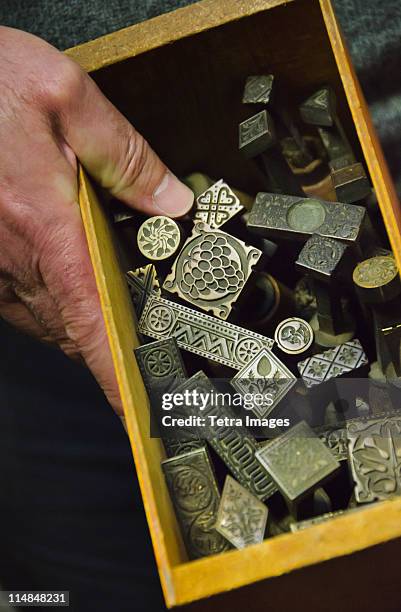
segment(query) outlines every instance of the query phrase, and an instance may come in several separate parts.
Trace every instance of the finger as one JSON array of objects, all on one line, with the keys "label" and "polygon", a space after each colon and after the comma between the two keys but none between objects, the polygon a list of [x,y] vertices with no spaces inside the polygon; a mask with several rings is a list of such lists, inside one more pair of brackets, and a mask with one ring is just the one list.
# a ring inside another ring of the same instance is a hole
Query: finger
[{"label": "finger", "polygon": [[70,98],[70,105],[68,111],[68,122],[64,127],[64,137],[81,162],[96,179],[115,196],[130,205],[148,214],[160,214],[176,217],[186,214],[192,206],[194,198],[193,192],[171,173],[145,140],[113,105],[102,94],[91,78],[84,74],[80,95]]},{"label": "finger", "polygon": [[123,414],[122,406],[110,350],[85,236],[80,218],[73,215],[61,226],[48,238],[39,261],[41,275],[49,293],[60,314],[66,337],[74,345],[97,380],[117,414]]}]

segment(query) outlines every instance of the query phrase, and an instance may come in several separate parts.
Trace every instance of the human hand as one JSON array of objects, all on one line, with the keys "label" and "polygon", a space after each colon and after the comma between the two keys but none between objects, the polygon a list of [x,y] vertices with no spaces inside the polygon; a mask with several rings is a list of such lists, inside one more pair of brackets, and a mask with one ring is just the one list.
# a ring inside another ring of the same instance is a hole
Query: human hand
[{"label": "human hand", "polygon": [[172,175],[142,137],[102,94],[93,81],[71,60],[42,40],[20,31],[0,26],[0,316],[15,326],[43,340],[55,343],[69,356],[82,358],[95,376],[117,413],[123,413],[78,204],[77,181],[77,158],[100,184],[131,207],[149,214],[164,214],[175,218],[188,212],[193,202],[193,193]]}]

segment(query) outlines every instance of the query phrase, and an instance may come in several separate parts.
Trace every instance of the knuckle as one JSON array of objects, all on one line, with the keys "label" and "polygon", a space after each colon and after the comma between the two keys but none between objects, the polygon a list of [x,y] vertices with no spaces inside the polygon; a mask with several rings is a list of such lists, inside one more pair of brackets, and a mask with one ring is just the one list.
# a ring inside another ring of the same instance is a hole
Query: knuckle
[{"label": "knuckle", "polygon": [[71,102],[80,98],[85,81],[87,77],[81,68],[72,60],[61,55],[51,74],[46,80],[41,93],[44,98],[44,102],[48,110],[54,112],[63,112],[70,106]]}]

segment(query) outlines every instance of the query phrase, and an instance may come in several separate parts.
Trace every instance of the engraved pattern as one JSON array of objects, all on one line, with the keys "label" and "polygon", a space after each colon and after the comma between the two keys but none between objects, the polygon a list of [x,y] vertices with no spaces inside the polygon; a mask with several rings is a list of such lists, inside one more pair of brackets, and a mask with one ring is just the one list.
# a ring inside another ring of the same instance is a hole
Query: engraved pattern
[{"label": "engraved pattern", "polygon": [[297,366],[305,384],[308,388],[326,381],[331,378],[341,376],[369,363],[358,338],[350,341],[311,357],[298,363]]},{"label": "engraved pattern", "polygon": [[161,463],[172,500],[181,529],[183,537],[189,557],[194,559],[222,552],[228,549],[229,545],[226,541],[214,528],[220,499],[220,495],[216,480],[206,448],[202,448],[167,460]]},{"label": "engraved pattern", "polygon": [[401,494],[401,417],[387,417],[386,418],[353,420],[347,423],[347,431],[349,443],[348,447],[352,474],[355,484],[355,496],[357,502],[362,503],[386,499],[392,496]]},{"label": "engraved pattern", "polygon": [[338,461],[342,461],[347,460],[348,456],[348,447],[347,432],[345,427],[332,427],[318,432],[319,437],[322,441],[329,449]]},{"label": "engraved pattern", "polygon": [[307,350],[312,344],[314,336],[311,326],[305,320],[295,317],[282,320],[275,330],[275,340],[279,348],[284,352],[288,354],[299,354]]},{"label": "engraved pattern", "polygon": [[271,348],[274,340],[215,318],[174,303],[154,295],[150,295],[147,301],[141,318],[139,322],[139,331],[153,338],[162,339],[173,336],[177,341],[179,347],[222,364],[240,370],[262,347]]},{"label": "engraved pattern", "polygon": [[142,254],[149,259],[158,261],[166,259],[173,255],[179,247],[180,241],[180,231],[177,223],[168,217],[160,216],[155,216],[146,220],[139,228],[137,236],[137,241],[138,247]]},{"label": "engraved pattern", "polygon": [[[265,468],[256,457],[258,446],[256,441],[244,426],[237,425],[232,427],[229,420],[236,417],[230,407],[221,402],[216,396],[216,390],[211,382],[203,372],[199,372],[178,387],[177,391],[181,393],[197,391],[205,397],[209,394],[209,403],[201,410],[205,423],[198,428],[198,434],[206,439],[210,445],[223,461],[241,485],[251,492],[254,496],[263,501],[276,492],[276,487]],[[191,406],[190,399],[186,406],[188,413],[194,415],[199,415],[199,406]],[[221,424],[217,420],[222,419]]]},{"label": "engraved pattern", "polygon": [[261,256],[261,251],[253,247],[249,247],[243,242],[219,230],[211,230],[206,224],[198,222],[194,227],[193,232],[184,245],[163,285],[164,289],[177,294],[183,299],[195,305],[204,310],[213,312],[218,317],[226,319],[230,313],[232,304],[236,301],[251,273],[253,267]]},{"label": "engraved pattern", "polygon": [[358,238],[366,211],[363,207],[350,204],[345,204],[320,200],[259,192],[248,218],[247,225],[250,229],[267,236],[292,237],[302,240],[315,233],[323,236],[335,238],[353,243]]},{"label": "engraved pattern", "polygon": [[308,239],[301,251],[296,262],[297,266],[305,269],[305,271],[313,271],[325,276],[333,277],[348,247],[344,244],[336,240],[321,236],[315,234]]},{"label": "engraved pattern", "polygon": [[340,465],[329,450],[310,428],[304,420],[259,450],[256,454],[268,471],[282,492],[290,501],[294,501],[310,490],[314,488],[328,476],[338,469]]},{"label": "engraved pattern", "polygon": [[251,103],[255,104],[259,103],[268,104],[271,96],[274,78],[272,74],[268,75],[252,76],[247,78],[244,91],[242,103]]},{"label": "engraved pattern", "polygon": [[332,126],[334,121],[334,111],[333,104],[334,100],[331,91],[326,87],[320,89],[307,99],[300,107],[300,111],[302,118],[306,123],[310,123],[315,125]]},{"label": "engraved pattern", "polygon": [[142,313],[145,303],[149,294],[152,292],[157,295],[161,295],[161,291],[154,264],[148,264],[145,266],[126,273],[126,278],[137,316],[140,317]]},{"label": "engraved pattern", "polygon": [[360,262],[356,267],[353,273],[353,280],[358,286],[366,288],[376,288],[381,287],[391,282],[398,274],[396,263],[394,257],[390,255],[391,256],[377,256]]},{"label": "engraved pattern", "polygon": [[228,475],[226,478],[218,511],[215,528],[222,535],[234,546],[238,549],[242,549],[250,545],[259,543],[263,541],[268,515],[268,508],[232,478]]},{"label": "engraved pattern", "polygon": [[218,229],[225,223],[244,208],[241,204],[238,198],[228,185],[221,179],[197,197],[196,204],[196,210],[194,216],[194,220],[204,222],[212,229]]},{"label": "engraved pattern", "polygon": [[[143,345],[134,351],[138,364],[150,401],[153,411],[159,412],[161,394],[174,391],[187,377],[186,369],[176,342],[173,337]],[[168,456],[173,456],[204,446],[204,441],[195,435],[191,429],[181,428],[179,439],[163,436],[163,442]]]},{"label": "engraved pattern", "polygon": [[255,404],[252,410],[256,416],[263,418],[272,412],[281,400],[296,382],[296,378],[276,356],[270,351],[262,348],[252,360],[252,361],[235,375],[231,381],[231,385],[240,393],[244,394],[262,394],[267,400],[259,405]]},{"label": "engraved pattern", "polygon": [[243,122],[239,126],[239,147],[241,148],[245,147],[263,135],[269,132],[268,117],[266,111],[262,111],[254,115]]}]

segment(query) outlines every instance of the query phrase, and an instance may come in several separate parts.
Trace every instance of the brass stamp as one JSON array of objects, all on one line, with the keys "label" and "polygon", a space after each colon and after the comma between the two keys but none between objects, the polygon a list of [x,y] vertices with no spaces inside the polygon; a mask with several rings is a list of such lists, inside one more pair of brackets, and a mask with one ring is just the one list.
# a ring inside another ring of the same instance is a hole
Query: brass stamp
[{"label": "brass stamp", "polygon": [[182,532],[188,555],[192,559],[220,553],[229,549],[229,543],[214,529],[220,500],[220,495],[210,459],[206,448],[201,448],[161,462],[170,494]]},{"label": "brass stamp", "polygon": [[263,418],[272,412],[281,400],[296,382],[296,378],[276,356],[270,351],[266,349],[262,349],[244,368],[237,373],[231,381],[231,385],[239,392],[243,394],[256,394],[263,395],[265,401],[255,404],[252,410],[257,417]]},{"label": "brass stamp", "polygon": [[267,470],[285,497],[291,502],[297,500],[316,487],[324,480],[338,469],[340,465],[331,452],[316,435],[306,422],[302,421],[283,434],[257,451],[256,455]]},{"label": "brass stamp", "polygon": [[227,540],[238,549],[242,549],[250,545],[259,543],[263,541],[268,515],[268,508],[248,491],[233,479],[231,476],[227,475],[224,486],[218,511],[215,529]]},{"label": "brass stamp", "polygon": [[263,347],[270,349],[273,345],[273,340],[269,338],[199,312],[169,301],[154,295],[150,295],[147,301],[139,323],[139,331],[144,334],[156,339],[162,339],[173,336],[177,341],[179,347],[232,368],[239,370],[253,358]]},{"label": "brass stamp", "polygon": [[183,299],[204,310],[213,312],[218,318],[226,319],[230,313],[232,304],[236,301],[251,273],[253,267],[261,257],[261,251],[253,247],[248,246],[240,240],[219,230],[212,230],[203,223],[196,223],[191,236],[185,243],[163,285],[163,289],[177,294]]},{"label": "brass stamp", "polygon": [[137,236],[137,242],[140,252],[147,258],[151,260],[158,261],[166,259],[172,256],[177,250],[179,246],[181,237],[179,228],[176,222],[168,217],[162,216],[155,216],[148,219],[140,226]]},{"label": "brass stamp", "polygon": [[141,316],[145,303],[150,293],[152,292],[157,295],[161,296],[161,289],[154,264],[148,264],[145,266],[126,273],[126,278],[133,303],[138,318]]},{"label": "brass stamp", "polygon": [[296,317],[291,317],[280,322],[275,331],[274,338],[279,348],[284,352],[288,354],[300,354],[309,349],[313,342],[314,336],[313,331],[308,322],[303,319]]},{"label": "brass stamp", "polygon": [[313,234],[335,238],[351,243],[355,243],[359,237],[366,211],[362,206],[325,201],[312,198],[303,198],[285,195],[259,192],[258,193],[247,222],[248,228],[267,237],[278,238],[289,238],[304,240]]},{"label": "brass stamp", "polygon": [[212,229],[218,229],[235,215],[244,209],[235,193],[231,189],[228,184],[221,179],[197,197],[196,202],[196,207],[194,217],[194,221],[199,221],[205,223]]}]

